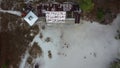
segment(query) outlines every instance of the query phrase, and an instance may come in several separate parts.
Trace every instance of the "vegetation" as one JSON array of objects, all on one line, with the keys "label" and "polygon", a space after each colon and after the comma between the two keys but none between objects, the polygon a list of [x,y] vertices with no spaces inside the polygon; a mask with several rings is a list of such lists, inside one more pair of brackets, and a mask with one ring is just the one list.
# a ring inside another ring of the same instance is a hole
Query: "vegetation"
[{"label": "vegetation", "polygon": [[111,63],[110,68],[120,68],[120,59],[117,59]]},{"label": "vegetation", "polygon": [[5,64],[1,67],[4,68],[8,68],[8,65]]},{"label": "vegetation", "polygon": [[3,65],[2,63],[2,68],[9,68],[10,61],[8,60],[7,59]]},{"label": "vegetation", "polygon": [[100,22],[101,21],[104,19],[105,14],[102,8],[99,8],[97,12],[97,18]]},{"label": "vegetation", "polygon": [[83,11],[84,12],[90,12],[94,7],[94,2],[93,4],[92,0],[81,0],[79,1],[80,7]]}]

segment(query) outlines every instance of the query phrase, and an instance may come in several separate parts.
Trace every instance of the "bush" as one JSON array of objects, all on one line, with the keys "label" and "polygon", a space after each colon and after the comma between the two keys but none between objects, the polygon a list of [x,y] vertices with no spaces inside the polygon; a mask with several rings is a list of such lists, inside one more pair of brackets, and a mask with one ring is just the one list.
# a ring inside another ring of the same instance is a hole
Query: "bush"
[{"label": "bush", "polygon": [[8,65],[5,64],[1,67],[4,68],[8,68]]},{"label": "bush", "polygon": [[82,0],[78,1],[80,2],[80,7],[83,11],[84,12],[90,12],[94,7],[94,2],[93,4],[92,0]]},{"label": "bush", "polygon": [[104,19],[105,14],[102,8],[99,8],[97,12],[97,19],[101,21]]},{"label": "bush", "polygon": [[110,68],[120,68],[120,59],[117,59],[110,64]]}]

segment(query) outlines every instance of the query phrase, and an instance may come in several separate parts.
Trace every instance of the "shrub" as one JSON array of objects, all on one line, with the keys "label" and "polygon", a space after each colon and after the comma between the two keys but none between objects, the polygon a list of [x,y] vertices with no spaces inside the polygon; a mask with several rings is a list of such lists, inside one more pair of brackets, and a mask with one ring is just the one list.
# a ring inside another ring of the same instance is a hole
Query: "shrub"
[{"label": "shrub", "polygon": [[8,65],[4,64],[3,66],[2,64],[2,68],[8,68]]},{"label": "shrub", "polygon": [[97,12],[97,19],[101,21],[104,19],[105,14],[102,8],[99,8]]},{"label": "shrub", "polygon": [[79,3],[80,3],[80,7],[83,11],[84,12],[90,12],[94,7],[94,2],[93,4],[92,0],[80,0]]},{"label": "shrub", "polygon": [[110,68],[120,68],[120,59],[117,59],[110,64]]}]

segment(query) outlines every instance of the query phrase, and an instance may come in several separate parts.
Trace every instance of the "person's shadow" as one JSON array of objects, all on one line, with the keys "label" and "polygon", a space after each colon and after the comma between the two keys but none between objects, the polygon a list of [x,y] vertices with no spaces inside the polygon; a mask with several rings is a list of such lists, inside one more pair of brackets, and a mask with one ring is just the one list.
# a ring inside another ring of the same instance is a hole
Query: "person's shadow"
[{"label": "person's shadow", "polygon": [[37,64],[36,63],[35,68],[39,68],[39,65]]}]

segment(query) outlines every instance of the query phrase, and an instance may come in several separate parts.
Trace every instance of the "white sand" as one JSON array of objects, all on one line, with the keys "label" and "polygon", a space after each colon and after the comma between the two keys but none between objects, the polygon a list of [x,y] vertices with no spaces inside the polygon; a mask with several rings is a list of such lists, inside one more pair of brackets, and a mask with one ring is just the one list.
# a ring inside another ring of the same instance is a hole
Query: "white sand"
[{"label": "white sand", "polygon": [[[120,40],[116,40],[114,37],[117,35],[116,30],[119,28],[120,24],[120,15],[118,15],[118,16],[115,20],[111,25],[103,25],[93,22],[95,23],[86,22],[88,21],[83,21],[83,24],[75,25],[77,24],[54,24],[46,27],[46,28],[43,32],[42,30],[43,38],[44,39],[40,39],[39,36],[39,34],[37,35],[36,36],[31,44],[35,43],[33,42],[38,42],[40,47],[42,48],[43,52],[44,52],[42,57],[38,57],[35,61],[34,59],[34,63],[38,63],[43,66],[39,67],[40,68],[108,68],[109,64],[114,58],[118,57],[118,53],[120,45]],[[50,50],[52,54],[52,58],[51,60],[48,56],[48,51]],[[51,38],[51,42],[45,42],[46,37],[50,37]],[[24,63],[24,68],[28,68]],[[25,60],[24,58],[22,59]],[[67,47],[68,45],[68,49]],[[25,62],[27,61],[23,61]],[[23,63],[22,61],[21,63]]]}]

